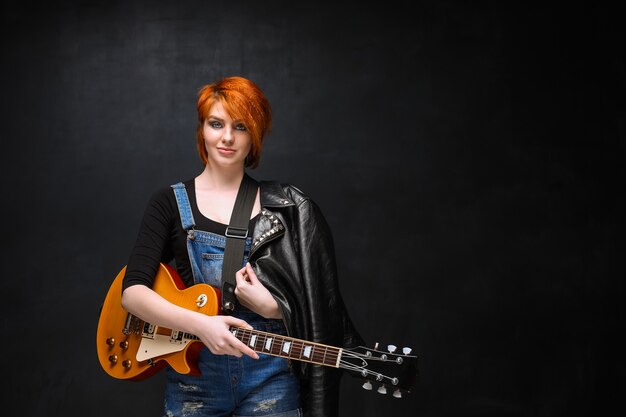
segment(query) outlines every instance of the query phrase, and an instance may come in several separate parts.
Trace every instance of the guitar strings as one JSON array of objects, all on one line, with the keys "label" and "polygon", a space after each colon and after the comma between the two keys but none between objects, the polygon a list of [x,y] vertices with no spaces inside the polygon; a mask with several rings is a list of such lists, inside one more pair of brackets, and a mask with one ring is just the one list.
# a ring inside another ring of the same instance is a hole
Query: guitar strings
[{"label": "guitar strings", "polygon": [[[339,353],[340,349],[335,347],[293,338],[286,336],[273,334],[255,330],[251,330],[235,327],[231,327],[231,331],[236,337],[247,345],[249,345],[253,335],[259,336],[254,342],[254,348],[260,352],[277,356],[298,359],[307,362],[317,363],[329,366],[336,366],[339,358]],[[285,341],[289,341],[291,344],[287,353],[282,349]],[[268,339],[271,339],[271,345],[269,350],[263,348]],[[307,356],[305,352],[307,348],[311,348],[311,355]],[[260,349],[256,346],[260,344],[263,347]],[[276,341],[280,341],[280,344],[275,344]]]},{"label": "guitar strings", "polygon": [[[380,377],[380,381],[387,379],[390,381],[394,381],[392,377],[376,372],[367,369],[368,361],[378,361],[387,362],[389,361],[378,357],[371,356],[364,359],[362,354],[358,354],[354,352],[345,350],[342,357],[350,357],[359,360],[363,362],[362,366],[355,365],[351,362],[340,360],[341,365],[342,368],[353,371],[358,373],[364,377],[368,375],[375,375],[377,378]],[[363,373],[365,370],[365,376]]]}]

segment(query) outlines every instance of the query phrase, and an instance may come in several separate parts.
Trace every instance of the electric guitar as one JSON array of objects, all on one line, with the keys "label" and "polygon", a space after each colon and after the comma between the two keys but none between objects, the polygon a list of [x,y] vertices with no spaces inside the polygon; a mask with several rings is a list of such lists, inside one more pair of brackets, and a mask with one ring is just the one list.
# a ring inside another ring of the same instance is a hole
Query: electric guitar
[{"label": "electric guitar", "polygon": [[[197,359],[203,344],[195,335],[180,331],[154,325],[144,321],[124,310],[121,304],[122,282],[126,268],[124,266],[110,286],[102,307],[97,328],[97,351],[100,364],[105,372],[117,379],[138,381],[151,377],[168,363],[177,373],[199,375]],[[395,353],[396,347],[390,344],[387,351],[362,347],[346,349],[265,332],[235,327],[230,327],[232,334],[256,352],[326,366],[344,369],[354,376],[366,379],[363,388],[373,390],[372,382],[380,384],[377,391],[382,394],[387,393],[387,388],[393,391],[393,397],[400,398],[403,392],[409,392],[417,376],[417,357],[410,354],[411,348],[403,348],[401,354]],[[218,290],[207,284],[198,284],[186,288],[176,271],[168,265],[161,263],[154,281],[153,290],[172,303],[209,316],[219,314],[220,306]]]}]

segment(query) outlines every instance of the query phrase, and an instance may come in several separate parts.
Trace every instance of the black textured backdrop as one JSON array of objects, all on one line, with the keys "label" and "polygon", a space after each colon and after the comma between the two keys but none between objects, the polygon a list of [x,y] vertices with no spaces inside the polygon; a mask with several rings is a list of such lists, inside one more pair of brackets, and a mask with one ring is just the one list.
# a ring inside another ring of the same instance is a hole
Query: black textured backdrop
[{"label": "black textured backdrop", "polygon": [[100,306],[110,282],[127,260],[146,200],[155,188],[195,175],[202,169],[195,151],[195,97],[200,86],[226,75],[243,75],[259,83],[273,104],[276,128],[267,139],[257,178],[289,181],[311,195],[321,206],[333,229],[344,297],[356,323],[368,341],[411,346],[420,357],[420,378],[412,393],[400,400],[361,390],[359,380],[346,376],[342,381],[342,416],[579,416],[624,411],[624,348],[618,337],[624,326],[625,47],[622,12],[599,4],[570,2],[557,6],[502,2],[385,2],[367,6],[358,3],[202,1],[108,1],[58,2],[4,1],[2,8],[1,156],[3,228],[2,328],[3,408],[21,416],[160,416],[162,375],[140,383],[113,380],[100,369],[95,350],[95,333]]}]

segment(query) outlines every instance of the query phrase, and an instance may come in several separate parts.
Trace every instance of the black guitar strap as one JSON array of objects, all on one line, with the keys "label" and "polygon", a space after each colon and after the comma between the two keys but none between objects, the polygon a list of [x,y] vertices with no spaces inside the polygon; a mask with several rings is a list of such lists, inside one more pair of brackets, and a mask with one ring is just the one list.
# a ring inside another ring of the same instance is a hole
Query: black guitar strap
[{"label": "black guitar strap", "polygon": [[252,210],[259,185],[259,183],[248,175],[245,172],[240,185],[229,224],[226,230],[226,241],[222,271],[222,309],[224,313],[230,313],[234,311],[237,305],[237,300],[234,292],[236,285],[235,272],[242,268],[245,243],[249,233],[248,227]]}]

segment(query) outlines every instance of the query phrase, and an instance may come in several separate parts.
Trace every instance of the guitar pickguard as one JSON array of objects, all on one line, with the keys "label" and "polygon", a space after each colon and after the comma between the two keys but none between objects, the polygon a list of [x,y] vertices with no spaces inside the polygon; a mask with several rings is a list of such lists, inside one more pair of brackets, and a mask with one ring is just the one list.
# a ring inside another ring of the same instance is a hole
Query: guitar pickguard
[{"label": "guitar pickguard", "polygon": [[145,322],[142,334],[142,338],[135,358],[139,361],[144,361],[168,354],[184,350],[188,343],[198,339],[191,337],[182,331],[165,329]]}]

